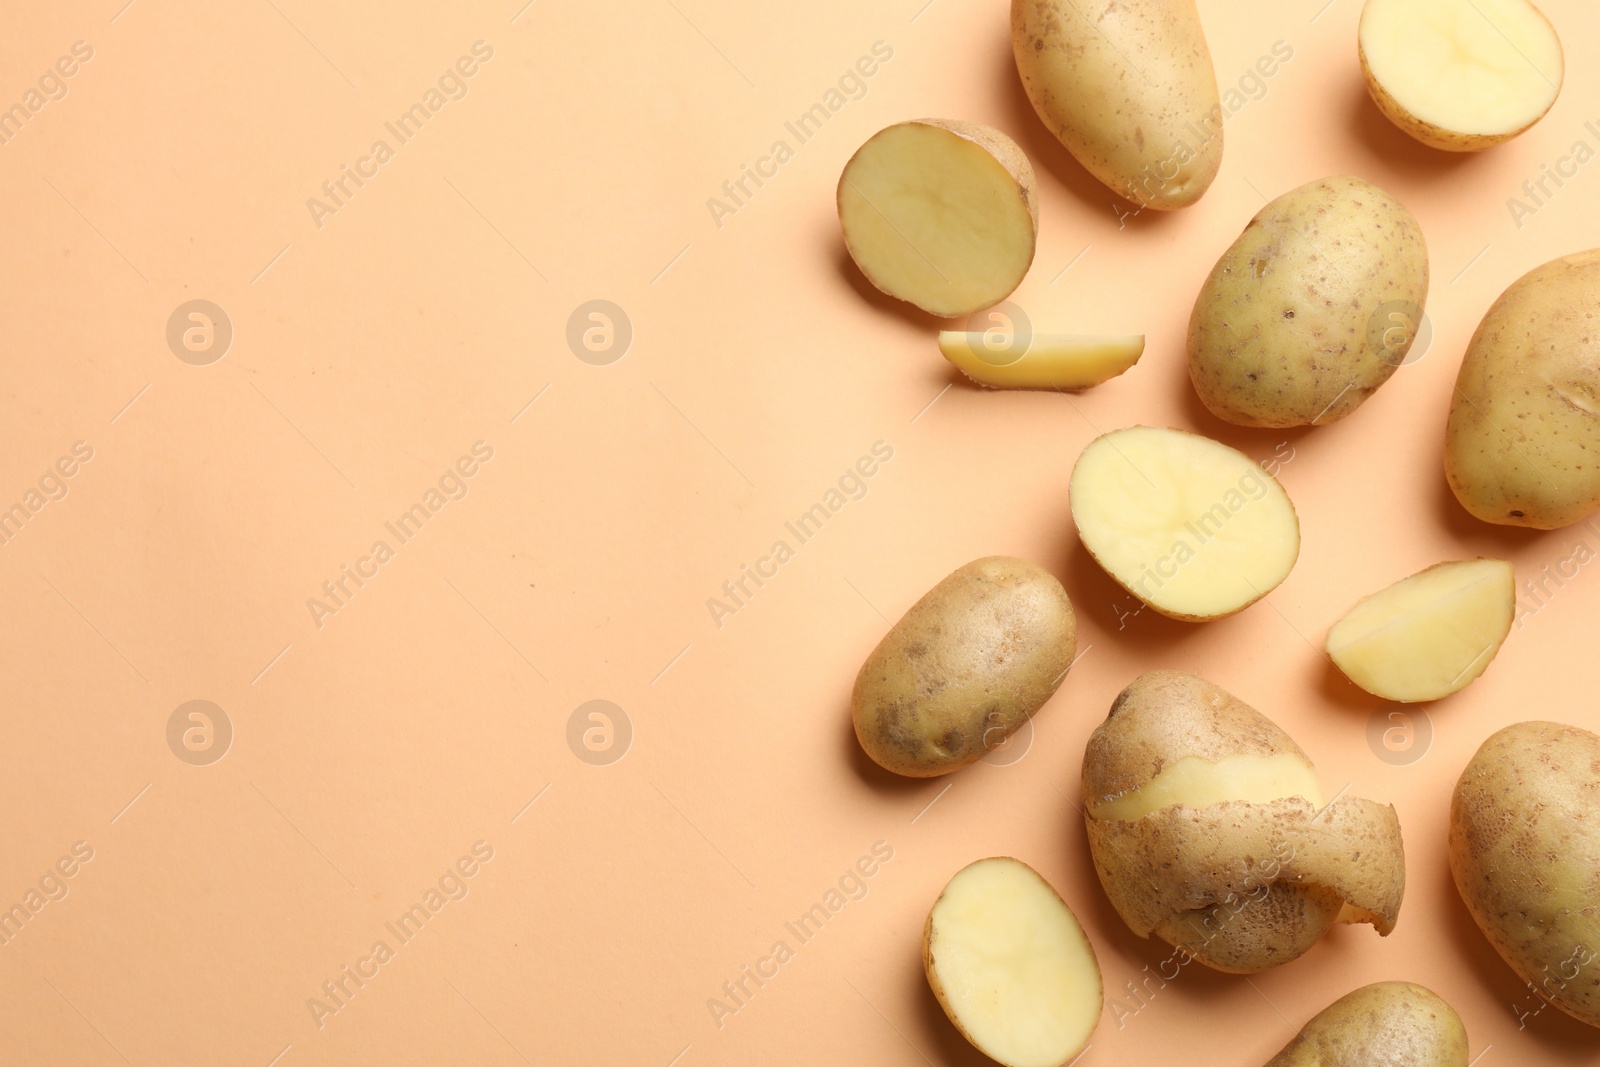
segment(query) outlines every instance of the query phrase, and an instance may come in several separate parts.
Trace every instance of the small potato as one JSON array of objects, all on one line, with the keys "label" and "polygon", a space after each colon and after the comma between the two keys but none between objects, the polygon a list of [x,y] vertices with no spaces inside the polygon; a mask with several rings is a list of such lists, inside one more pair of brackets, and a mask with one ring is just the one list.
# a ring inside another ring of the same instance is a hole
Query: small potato
[{"label": "small potato", "polygon": [[1420,225],[1404,206],[1376,186],[1355,177],[1331,177],[1296,188],[1263,207],[1211,271],[1198,296],[1189,323],[1187,343],[1190,376],[1199,398],[1215,416],[1238,425],[1281,428],[1327,424],[1350,414],[1396,372],[1415,339],[1428,289],[1428,252]]},{"label": "small potato", "polygon": [[848,161],[837,188],[837,209],[847,250],[869,281],[881,291],[943,318],[965,316],[1001,301],[1020,285],[1033,259],[1039,219],[1035,174],[1021,147],[1000,131],[977,123],[925,119],[891,125],[870,138]]},{"label": "small potato", "polygon": [[1216,970],[1250,974],[1298,958],[1336,922],[1366,922],[1386,936],[1395,925],[1404,893],[1406,867],[1395,809],[1341,793],[1325,804],[1314,769],[1302,750],[1275,723],[1224,690],[1195,675],[1155,670],[1139,677],[1120,694],[1086,746],[1083,767],[1085,817],[1091,854],[1108,898],[1132,931],[1143,938],[1153,934]]},{"label": "small potato", "polygon": [[1567,256],[1540,266],[1516,281],[1494,302],[1473,337],[1460,367],[1446,430],[1445,471],[1454,494],[1468,512],[1486,522],[1549,529],[1573,524],[1600,507],[1600,333],[1594,326],[1600,311],[1600,248]]},{"label": "small potato", "polygon": [[1530,0],[1366,0],[1358,32],[1360,60],[1370,94],[1381,111],[1402,130],[1426,145],[1448,151],[1478,151],[1511,139],[1538,122],[1556,101],[1564,76],[1563,48],[1551,23]]},{"label": "small potato", "polygon": [[974,1047],[1005,1067],[1063,1067],[1082,1052],[1098,1022],[1103,1005],[1102,980],[1093,948],[1070,908],[1042,876],[1021,861],[1005,856],[970,863],[951,879],[929,913],[923,939],[924,970],[931,989],[953,1024]]},{"label": "small potato", "polygon": [[1144,207],[1169,211],[1195,203],[1208,189],[1220,168],[1223,149],[1223,114],[1213,65],[1194,0],[1011,0],[1011,24],[1014,57],[1023,88],[1044,124],[1091,174],[1117,194]]},{"label": "small potato", "polygon": [[1328,631],[1325,648],[1330,658],[1351,681],[1379,698],[1404,702],[1436,700],[1460,690],[1480,676],[1491,663],[1514,622],[1516,593],[1512,565],[1504,560],[1481,559],[1439,563],[1363,599]]},{"label": "small potato", "polygon": [[1600,736],[1585,729],[1550,722],[1528,721],[1506,727],[1488,738],[1465,768],[1455,788],[1451,804],[1448,855],[1455,882],[1466,907],[1499,955],[1538,995],[1589,1026],[1600,1027]]},{"label": "small potato", "polygon": [[1053,695],[1074,660],[1077,628],[1071,603],[1057,578],[1032,563],[1011,557],[986,557],[967,564],[944,579],[911,607],[868,656],[857,677],[851,699],[855,733],[865,753],[887,770],[914,778],[947,774],[977,761],[1017,730]]},{"label": "small potato", "polygon": [[1383,1065],[1404,1065],[1408,1067],[1468,1067],[1468,1041],[1460,1017],[1448,1003],[1427,988],[1409,982],[1389,981],[1365,986],[1343,996],[1310,1020],[1294,1039],[1264,1067],[1379,1067]]}]

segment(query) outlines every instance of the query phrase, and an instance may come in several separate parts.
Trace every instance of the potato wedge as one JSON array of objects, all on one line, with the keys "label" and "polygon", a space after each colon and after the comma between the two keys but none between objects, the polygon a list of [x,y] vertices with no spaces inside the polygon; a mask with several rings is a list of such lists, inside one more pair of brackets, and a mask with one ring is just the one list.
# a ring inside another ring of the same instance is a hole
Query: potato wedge
[{"label": "potato wedge", "polygon": [[1434,148],[1461,152],[1482,150],[1513,138],[1539,121],[1557,100],[1564,77],[1563,50],[1553,25],[1530,0],[1368,0],[1363,9],[1358,36],[1361,65],[1370,94],[1380,110],[1405,133]]},{"label": "potato wedge", "polygon": [[987,387],[1000,388],[1077,390],[1091,387],[1124,373],[1137,362],[1144,350],[1144,335],[1092,336],[1060,335],[1033,335],[1020,344],[1005,342],[993,344],[989,333],[973,331],[940,331],[938,340],[941,354],[971,380]]},{"label": "potato wedge", "polygon": [[1069,907],[1041,875],[1017,859],[1003,857],[980,860],[962,869],[951,879],[931,909],[925,925],[923,955],[925,971],[931,989],[953,1024],[979,1051],[1006,1067],[1061,1067],[1083,1051],[1098,1021],[1103,1005],[1102,980],[1093,948]]},{"label": "potato wedge", "polygon": [[1076,463],[1069,485],[1070,507],[1083,545],[1109,575],[1130,593],[1162,614],[1188,621],[1205,621],[1238,612],[1272,590],[1289,574],[1299,553],[1299,526],[1293,507],[1279,483],[1248,456],[1208,438],[1175,429],[1135,427],[1109,432],[1087,446]]},{"label": "potato wedge", "polygon": [[1461,690],[1485,671],[1509,633],[1515,614],[1515,589],[1512,565],[1500,559],[1443,562],[1402,580],[1366,598],[1330,628],[1324,644],[1329,657],[1352,682],[1382,699],[1404,702],[1435,700]]},{"label": "potato wedge", "polygon": [[871,137],[848,161],[837,188],[837,207],[846,247],[863,274],[881,291],[941,317],[962,317],[1001,301],[1019,285],[1033,260],[1038,223],[1035,175],[1023,151],[1001,131],[975,123],[926,119],[892,125]]}]

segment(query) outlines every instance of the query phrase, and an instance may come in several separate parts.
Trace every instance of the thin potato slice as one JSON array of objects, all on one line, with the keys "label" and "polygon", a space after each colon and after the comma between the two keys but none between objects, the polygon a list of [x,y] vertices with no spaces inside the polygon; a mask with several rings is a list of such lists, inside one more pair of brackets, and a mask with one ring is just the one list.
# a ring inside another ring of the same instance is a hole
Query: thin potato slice
[{"label": "thin potato slice", "polygon": [[879,290],[942,317],[961,317],[1001,301],[1019,285],[1033,260],[1038,219],[1034,172],[1022,150],[1000,131],[978,124],[927,119],[893,125],[872,136],[846,164],[837,190],[838,211],[847,249],[864,274]]},{"label": "thin potato slice", "polygon": [[1292,504],[1279,483],[1247,456],[1216,441],[1180,430],[1134,427],[1105,434],[1086,447],[1074,467],[1069,490],[1072,514],[1083,544],[1109,575],[1136,597],[1164,615],[1193,622],[1214,619],[1240,611],[1276,587],[1289,574],[1299,553],[1299,526]]},{"label": "thin potato slice", "polygon": [[1014,858],[1000,857],[980,860],[962,869],[951,879],[929,913],[924,935],[924,966],[931,989],[955,1026],[979,1051],[1007,1067],[1061,1067],[1080,1053],[1094,1030],[1103,1006],[1102,980],[1093,948],[1069,907],[1035,870]]},{"label": "thin potato slice", "polygon": [[1564,64],[1561,44],[1551,23],[1530,0],[1367,0],[1358,30],[1361,63],[1372,98],[1385,115],[1406,133],[1432,147],[1453,151],[1477,151],[1509,140],[1536,123],[1553,106],[1563,82]]},{"label": "thin potato slice", "polygon": [[1050,389],[1072,390],[1089,388],[1124,373],[1136,363],[1144,351],[1144,335],[1096,336],[1034,335],[1021,345],[1008,341],[993,343],[989,332],[943,331],[939,332],[939,351],[970,379],[982,385],[997,388]]},{"label": "thin potato slice", "polygon": [[1326,651],[1343,673],[1364,690],[1384,699],[1405,702],[1435,700],[1461,690],[1484,672],[1508,634],[1515,615],[1515,591],[1512,565],[1500,559],[1440,563],[1367,597],[1328,630]]}]

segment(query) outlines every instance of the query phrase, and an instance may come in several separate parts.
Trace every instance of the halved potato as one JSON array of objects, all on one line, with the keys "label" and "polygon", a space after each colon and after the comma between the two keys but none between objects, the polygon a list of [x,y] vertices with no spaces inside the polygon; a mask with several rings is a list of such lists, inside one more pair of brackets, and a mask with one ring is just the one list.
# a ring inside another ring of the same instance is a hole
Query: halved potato
[{"label": "halved potato", "polygon": [[1080,389],[1091,387],[1123,373],[1137,362],[1144,349],[1144,335],[1094,336],[1054,335],[1034,335],[1018,343],[1009,340],[995,345],[989,332],[943,331],[939,333],[940,352],[972,381],[995,388]]},{"label": "halved potato", "polygon": [[1477,151],[1506,141],[1535,124],[1553,106],[1563,82],[1564,64],[1561,44],[1551,23],[1530,0],[1367,0],[1359,28],[1360,60],[1370,93],[1380,110],[1407,134],[1432,147],[1452,151]]},{"label": "halved potato", "polygon": [[1133,427],[1105,434],[1086,447],[1074,467],[1069,489],[1071,511],[1084,546],[1109,575],[1133,595],[1162,614],[1188,621],[1205,621],[1238,612],[1276,587],[1291,571],[1299,550],[1299,526],[1292,504],[1280,484],[1251,458],[1214,440],[1176,429]]},{"label": "halved potato", "polygon": [[980,1052],[1008,1067],[1062,1067],[1086,1046],[1104,1006],[1101,977],[1093,948],[1069,907],[1043,877],[1018,859],[999,857],[979,860],[956,872],[931,909],[924,931],[924,967],[931,989],[954,1025]]},{"label": "halved potato", "polygon": [[1460,690],[1484,672],[1508,634],[1515,615],[1515,590],[1512,564],[1495,558],[1440,563],[1365,598],[1328,630],[1325,647],[1329,656],[1352,682],[1378,697],[1403,702],[1435,700]]},{"label": "halved potato", "polygon": [[926,119],[892,125],[871,137],[846,164],[838,188],[836,203],[847,249],[866,277],[880,290],[944,318],[967,315],[1001,301],[1019,285],[1033,260],[1039,216],[1034,172],[1023,151],[1001,131],[975,123]]}]

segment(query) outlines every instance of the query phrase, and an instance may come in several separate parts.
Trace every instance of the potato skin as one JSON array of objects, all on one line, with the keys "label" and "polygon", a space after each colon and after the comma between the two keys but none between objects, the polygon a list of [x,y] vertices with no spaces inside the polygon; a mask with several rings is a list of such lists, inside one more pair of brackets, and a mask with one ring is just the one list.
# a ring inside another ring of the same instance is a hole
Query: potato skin
[{"label": "potato skin", "polygon": [[1600,310],[1600,248],[1560,258],[1534,269],[1512,284],[1493,304],[1471,340],[1459,371],[1446,431],[1445,472],[1453,493],[1468,512],[1486,522],[1549,529],[1570,525],[1600,507],[1600,334],[1595,329]]},{"label": "potato skin", "polygon": [[1380,188],[1355,177],[1330,177],[1294,189],[1265,206],[1215,265],[1198,295],[1190,320],[1187,341],[1190,376],[1199,398],[1217,417],[1242,426],[1282,428],[1330,423],[1349,414],[1394,374],[1414,338],[1384,348],[1386,314],[1385,304],[1420,308],[1425,304],[1429,279],[1427,249],[1421,227],[1407,209]]},{"label": "potato skin", "polygon": [[1012,0],[1011,21],[1014,56],[1023,88],[1047,129],[1098,179],[1123,198],[1152,209],[1169,210],[1191,205],[1203,195],[1220,169],[1223,147],[1221,104],[1213,66],[1194,0]]},{"label": "potato skin", "polygon": [[965,565],[938,583],[896,623],[863,663],[852,693],[852,720],[863,751],[887,770],[914,778],[947,774],[977,761],[1015,731],[1055,693],[1076,652],[1076,622],[1071,604],[1058,579],[1038,566],[1014,557],[986,557]]},{"label": "potato skin", "polygon": [[1310,1020],[1295,1038],[1264,1067],[1366,1067],[1383,1064],[1404,1064],[1408,1067],[1468,1067],[1468,1041],[1460,1017],[1448,1003],[1427,988],[1410,982],[1389,981],[1363,986],[1343,996]]},{"label": "potato skin", "polygon": [[1588,1025],[1600,1027],[1600,736],[1574,726],[1531,720],[1506,727],[1485,741],[1463,772],[1454,791],[1450,813],[1449,862],[1461,897],[1486,937],[1509,966],[1542,997]]}]

